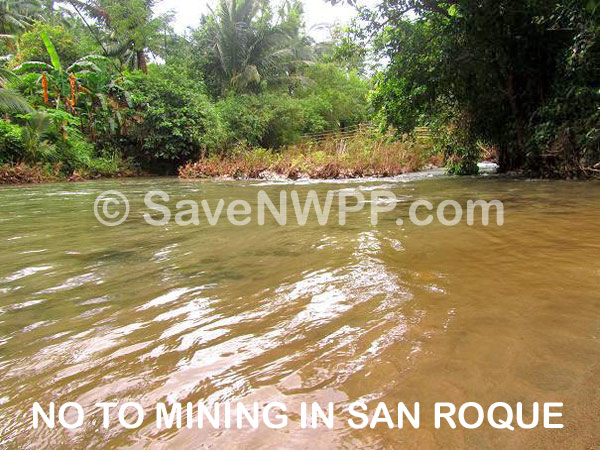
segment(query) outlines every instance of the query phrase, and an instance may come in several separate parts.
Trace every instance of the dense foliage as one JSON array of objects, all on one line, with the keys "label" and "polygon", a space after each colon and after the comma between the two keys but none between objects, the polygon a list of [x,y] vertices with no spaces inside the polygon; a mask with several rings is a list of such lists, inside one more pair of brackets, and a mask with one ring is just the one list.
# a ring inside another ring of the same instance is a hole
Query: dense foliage
[{"label": "dense foliage", "polygon": [[202,157],[231,154],[243,148],[261,147],[275,149],[297,142],[303,134],[342,129],[368,121],[367,95],[370,84],[340,58],[332,59],[337,47],[334,39],[325,46],[315,43],[304,31],[301,3],[290,2],[275,11],[267,0],[221,0],[213,12],[202,19],[200,25],[185,36],[176,35],[171,28],[169,15],[156,16],[153,12],[154,1],[148,0],[69,0],[49,2],[30,0],[14,17],[0,16],[0,26],[12,34],[3,45],[6,77],[1,78],[0,107],[7,113],[0,129],[0,163],[42,164],[49,169],[77,177],[139,168],[149,172],[174,174],[179,166]]},{"label": "dense foliage", "polygon": [[372,32],[376,33],[380,50],[391,61],[386,70],[379,74],[373,98],[385,123],[408,133],[416,125],[430,125],[439,131],[439,142],[448,154],[451,166],[457,173],[474,172],[481,145],[493,146],[498,149],[501,167],[505,171],[526,168],[533,174],[568,176],[589,176],[597,173],[600,156],[600,63],[599,28],[600,2],[593,0],[550,1],[546,0],[385,0],[378,11],[368,12]]},{"label": "dense foliage", "polygon": [[127,124],[121,128],[122,145],[130,151],[127,152],[149,170],[162,168],[166,171],[197,157],[203,152],[220,149],[224,139],[222,122],[209,98],[201,85],[187,78],[173,68],[167,67],[151,67],[147,75],[137,72],[127,74],[123,86],[130,94],[134,107],[128,111]]},{"label": "dense foliage", "polygon": [[297,0],[275,3],[265,0],[218,0],[196,28],[178,36],[171,27],[171,16],[154,14],[155,0],[0,0],[0,109],[4,115],[0,127],[0,164],[37,166],[48,172],[75,178],[143,171],[174,174],[177,168],[202,158],[217,159],[259,149],[278,151],[315,134],[353,129],[360,124],[379,124],[382,131],[390,128],[399,139],[407,139],[419,125],[432,128],[434,148],[443,153],[450,173],[475,174],[484,149],[497,156],[503,171],[524,169],[541,176],[578,177],[600,175],[600,53],[598,41],[600,5],[599,0],[385,0],[374,10],[364,9],[354,26],[332,29],[329,41],[317,43],[305,30],[302,4]]}]

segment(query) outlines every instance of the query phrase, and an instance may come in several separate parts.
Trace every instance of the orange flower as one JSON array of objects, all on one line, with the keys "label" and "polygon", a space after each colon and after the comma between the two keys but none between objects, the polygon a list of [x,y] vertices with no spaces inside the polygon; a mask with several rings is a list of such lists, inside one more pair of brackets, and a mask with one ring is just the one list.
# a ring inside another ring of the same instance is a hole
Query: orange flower
[{"label": "orange flower", "polygon": [[48,81],[46,73],[44,72],[42,75],[42,76],[43,98],[46,105],[48,104]]},{"label": "orange flower", "polygon": [[75,110],[76,102],[76,79],[74,75],[75,74],[71,74],[69,78],[69,80],[71,88],[71,100],[70,104],[71,106],[71,110],[74,111]]}]

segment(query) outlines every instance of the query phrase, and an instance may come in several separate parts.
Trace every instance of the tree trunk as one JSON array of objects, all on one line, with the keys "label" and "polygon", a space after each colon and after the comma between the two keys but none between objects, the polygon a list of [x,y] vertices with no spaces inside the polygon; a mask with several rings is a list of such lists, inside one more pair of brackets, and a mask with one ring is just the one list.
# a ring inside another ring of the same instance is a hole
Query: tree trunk
[{"label": "tree trunk", "polygon": [[147,61],[146,55],[144,50],[138,50],[137,53],[137,60],[138,70],[140,70],[145,74],[149,73],[148,72]]},{"label": "tree trunk", "polygon": [[48,16],[53,22],[54,16],[54,5],[55,1],[53,0],[46,0],[46,7]]},{"label": "tree trunk", "polygon": [[500,153],[500,171],[505,172],[521,169],[525,160],[526,144],[526,135],[524,122],[518,102],[518,99],[515,90],[513,73],[511,72],[508,76],[506,83],[506,92],[514,120],[516,139],[516,144],[514,148],[503,148]]}]

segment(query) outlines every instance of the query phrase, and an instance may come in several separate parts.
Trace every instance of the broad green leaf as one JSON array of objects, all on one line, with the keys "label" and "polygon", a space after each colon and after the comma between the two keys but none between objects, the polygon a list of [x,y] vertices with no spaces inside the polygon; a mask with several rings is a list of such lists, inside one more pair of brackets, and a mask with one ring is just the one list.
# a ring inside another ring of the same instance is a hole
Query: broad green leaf
[{"label": "broad green leaf", "polygon": [[93,62],[97,64],[102,62],[103,63],[107,63],[108,65],[111,61],[111,60],[105,56],[101,55],[93,54],[92,54],[84,56],[77,61],[75,62],[89,61]]},{"label": "broad green leaf", "polygon": [[105,95],[101,93],[99,93],[96,95],[100,102],[101,106],[103,110],[108,110],[108,103],[107,99]]},{"label": "broad green leaf", "polygon": [[35,71],[52,71],[53,67],[48,64],[44,62],[36,61],[27,61],[15,67],[14,72],[19,73]]},{"label": "broad green leaf", "polygon": [[62,71],[62,67],[59,56],[54,45],[50,39],[45,31],[40,33],[40,34],[51,60],[54,69],[58,71]]},{"label": "broad green leaf", "polygon": [[84,70],[99,72],[101,71],[99,67],[97,65],[90,61],[84,61],[80,60],[78,61],[77,61],[68,68],[67,67],[67,72],[70,73],[76,72],[80,72]]},{"label": "broad green leaf", "polygon": [[134,104],[133,98],[132,97],[130,93],[126,91],[123,91],[123,94],[129,108],[133,108]]}]

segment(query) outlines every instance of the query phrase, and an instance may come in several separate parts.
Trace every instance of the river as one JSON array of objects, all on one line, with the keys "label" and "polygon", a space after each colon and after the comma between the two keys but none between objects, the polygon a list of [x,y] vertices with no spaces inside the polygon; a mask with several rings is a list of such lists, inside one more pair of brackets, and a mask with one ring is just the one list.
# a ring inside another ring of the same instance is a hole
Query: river
[{"label": "river", "polygon": [[[183,182],[173,179],[108,180],[73,184],[9,187],[0,188],[0,444],[4,448],[269,448],[552,448],[591,448],[600,442],[600,183],[534,181],[499,177],[449,178],[438,176],[292,185],[254,182]],[[367,210],[353,215],[346,226],[317,224],[279,226],[271,220],[264,226],[207,225],[150,227],[141,216],[143,193],[160,188],[176,199],[244,199],[255,203],[258,189],[275,195],[285,187],[304,191],[315,188],[322,196],[328,190],[385,188],[406,199],[446,200],[501,200],[505,207],[505,225],[447,227],[437,223],[424,227],[384,220],[372,227]],[[79,430],[31,428],[32,404],[76,402],[92,412],[97,401],[137,401],[150,411],[157,402],[284,402],[292,413],[290,426],[282,430],[156,430],[150,417],[139,430],[103,429],[98,415]],[[434,402],[522,403],[564,402],[564,430],[433,429],[433,417],[425,412],[420,429],[352,429],[341,420],[331,429],[303,430],[296,419],[300,402],[332,403],[341,418],[347,405],[360,399],[370,405],[420,402],[422,411],[430,411]],[[112,228],[99,225],[92,210],[96,195],[115,188],[132,200],[132,215],[122,226]]]}]

